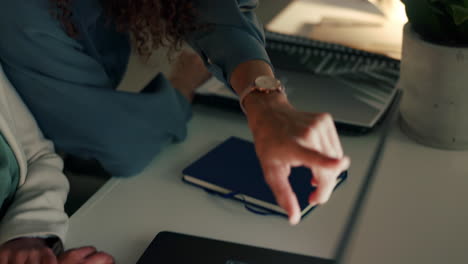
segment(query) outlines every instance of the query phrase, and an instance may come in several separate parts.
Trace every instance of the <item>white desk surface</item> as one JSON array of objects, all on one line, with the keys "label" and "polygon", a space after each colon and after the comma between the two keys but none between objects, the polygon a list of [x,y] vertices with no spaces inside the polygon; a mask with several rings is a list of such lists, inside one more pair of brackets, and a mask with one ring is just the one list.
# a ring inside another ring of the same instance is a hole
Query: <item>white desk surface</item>
[{"label": "white desk surface", "polygon": [[351,249],[350,261],[344,263],[415,264],[458,263],[468,263],[468,151],[447,151],[434,149],[420,145],[409,139],[396,127],[389,139],[385,155],[379,170],[377,179],[369,195],[367,204],[358,227]]},{"label": "white desk surface", "polygon": [[357,161],[350,170],[350,179],[340,187],[327,205],[310,213],[299,226],[293,228],[289,226],[286,218],[275,216],[260,216],[247,211],[241,203],[211,195],[200,189],[182,182],[182,169],[229,136],[237,136],[249,139],[250,135],[245,119],[239,114],[223,112],[198,106],[189,125],[189,136],[184,142],[170,146],[156,158],[152,164],[140,175],[127,179],[112,179],[71,217],[67,248],[88,244],[92,244],[114,255],[119,263],[135,263],[149,243],[158,232],[168,230],[197,235],[311,255],[331,257],[346,217],[355,195],[377,137],[373,134],[365,137],[344,138],[344,146]]},{"label": "white desk surface", "polygon": [[[298,227],[290,227],[285,218],[274,216],[260,216],[249,212],[238,202],[210,195],[200,189],[182,182],[182,169],[228,136],[251,138],[243,116],[197,106],[189,128],[189,136],[183,143],[168,146],[142,174],[128,179],[112,179],[79,210],[71,218],[67,248],[91,244],[114,255],[118,263],[135,263],[153,238],[159,231],[168,230],[321,257],[332,257],[333,253],[373,152],[379,135],[378,131],[362,137],[342,137],[345,150],[353,160],[349,179],[335,193],[330,202],[310,213]],[[468,247],[468,213],[467,196],[464,191],[468,185],[468,152],[448,152],[424,147],[406,138],[395,124],[378,176],[352,245],[351,261],[346,263],[468,263],[468,255],[464,252]]]}]

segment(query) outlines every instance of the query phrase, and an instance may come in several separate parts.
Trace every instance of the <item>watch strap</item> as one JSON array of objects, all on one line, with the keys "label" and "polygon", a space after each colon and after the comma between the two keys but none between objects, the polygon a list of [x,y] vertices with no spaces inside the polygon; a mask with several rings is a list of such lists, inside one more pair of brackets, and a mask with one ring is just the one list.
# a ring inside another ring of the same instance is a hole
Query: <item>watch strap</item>
[{"label": "watch strap", "polygon": [[283,85],[281,83],[280,86],[279,85],[277,89],[266,89],[253,84],[243,91],[242,92],[239,96],[239,103],[241,108],[244,113],[245,114],[246,114],[246,110],[244,106],[244,101],[247,96],[254,92],[259,92],[265,94],[269,94],[273,92],[279,92],[285,94],[285,90]]}]

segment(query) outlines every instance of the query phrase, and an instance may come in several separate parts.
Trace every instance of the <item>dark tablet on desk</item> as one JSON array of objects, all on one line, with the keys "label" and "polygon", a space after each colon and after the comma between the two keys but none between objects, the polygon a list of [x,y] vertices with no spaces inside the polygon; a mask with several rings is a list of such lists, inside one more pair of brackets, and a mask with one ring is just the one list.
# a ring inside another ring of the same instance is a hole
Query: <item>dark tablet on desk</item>
[{"label": "dark tablet on desk", "polygon": [[[183,180],[186,182],[214,193],[220,194],[223,198],[233,198],[249,205],[248,208],[252,209],[251,205],[260,209],[261,212],[266,213],[266,211],[276,214],[287,216],[286,211],[279,206],[270,188],[264,180],[263,172],[255,151],[255,146],[252,142],[236,137],[230,137],[187,167],[183,171]],[[310,169],[305,167],[291,168],[291,173],[289,179],[290,184],[297,198],[301,211],[301,218],[316,207],[309,203],[309,196],[316,189],[310,183],[313,176]],[[337,177],[337,188],[347,177],[348,174],[346,170]]]},{"label": "dark tablet on desk", "polygon": [[301,255],[257,247],[222,241],[187,235],[169,232],[160,232],[151,243],[137,263],[138,264],[332,264],[332,260],[325,259]]}]

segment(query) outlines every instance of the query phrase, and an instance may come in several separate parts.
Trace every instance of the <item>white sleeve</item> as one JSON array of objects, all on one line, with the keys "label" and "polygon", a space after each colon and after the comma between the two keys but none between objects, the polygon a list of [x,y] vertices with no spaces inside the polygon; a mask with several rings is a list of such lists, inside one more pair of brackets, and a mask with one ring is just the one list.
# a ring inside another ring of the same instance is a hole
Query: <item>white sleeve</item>
[{"label": "white sleeve", "polygon": [[34,119],[13,88],[7,83],[5,90],[5,94],[9,107],[10,118],[14,124],[10,124],[15,137],[18,141],[27,159],[27,170],[24,182],[17,190],[13,201],[0,223],[0,244],[15,238],[27,236],[56,236],[64,241],[68,225],[68,217],[64,211],[64,205],[69,189],[69,183],[62,171],[63,163],[61,159],[54,151],[53,144],[44,138]]}]

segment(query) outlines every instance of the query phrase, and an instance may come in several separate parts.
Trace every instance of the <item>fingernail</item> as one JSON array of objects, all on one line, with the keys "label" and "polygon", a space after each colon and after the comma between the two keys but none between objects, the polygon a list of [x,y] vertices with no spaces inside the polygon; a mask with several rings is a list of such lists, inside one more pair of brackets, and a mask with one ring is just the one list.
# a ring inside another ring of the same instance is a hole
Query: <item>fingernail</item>
[{"label": "fingernail", "polygon": [[318,203],[318,204],[322,205],[328,202],[329,199],[327,198],[322,198],[324,199],[320,199]]},{"label": "fingernail", "polygon": [[300,220],[300,216],[298,215],[294,215],[296,216],[292,216],[289,218],[289,222],[291,226],[295,226],[295,225],[299,224]]},{"label": "fingernail", "polygon": [[344,156],[343,159],[347,163],[348,167],[351,162],[351,160],[349,156]]}]

